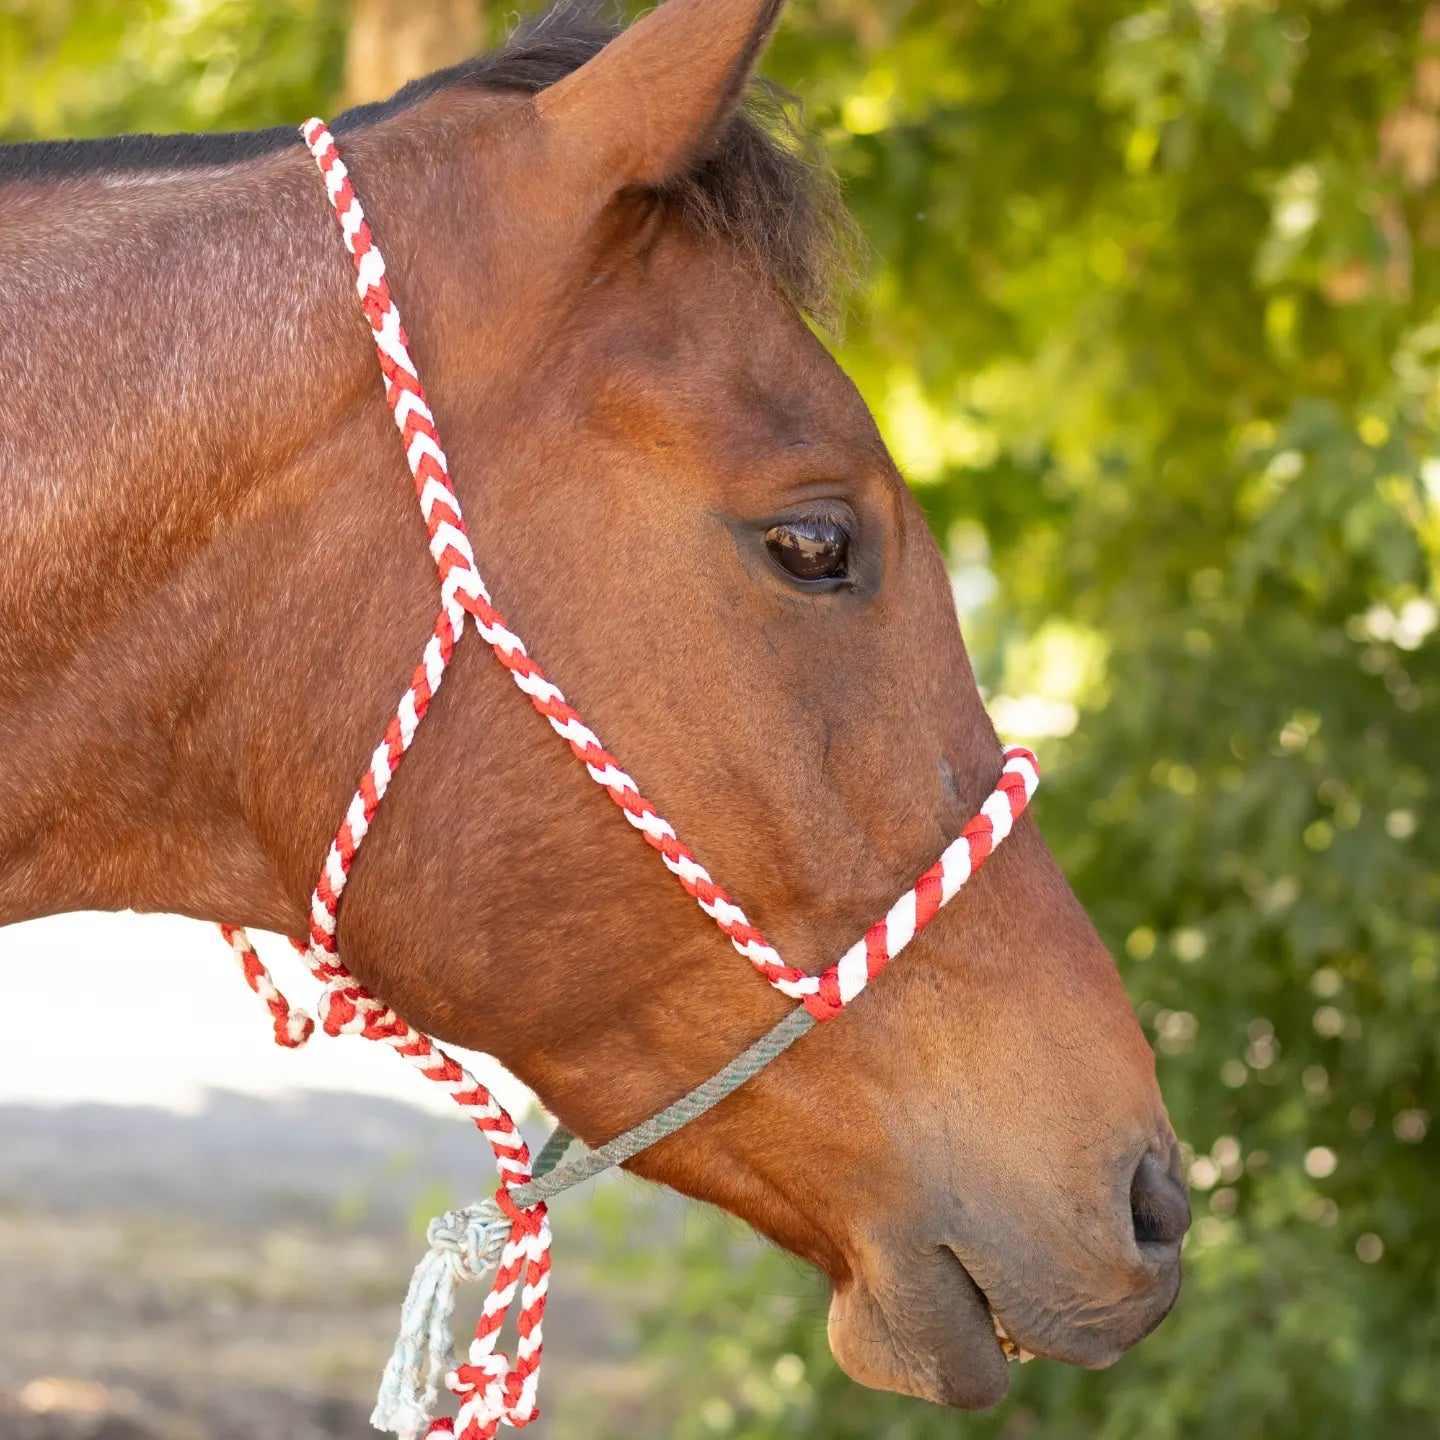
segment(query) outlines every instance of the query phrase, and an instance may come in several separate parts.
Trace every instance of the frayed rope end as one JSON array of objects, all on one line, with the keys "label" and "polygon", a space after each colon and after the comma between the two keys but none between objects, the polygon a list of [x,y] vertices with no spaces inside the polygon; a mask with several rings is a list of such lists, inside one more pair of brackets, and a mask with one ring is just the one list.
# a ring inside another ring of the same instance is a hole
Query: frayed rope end
[{"label": "frayed rope end", "polygon": [[492,1199],[473,1206],[448,1212],[432,1221],[426,1234],[431,1248],[415,1268],[404,1303],[397,1341],[383,1376],[370,1424],[378,1430],[409,1440],[454,1431],[447,1420],[432,1421],[442,1380],[456,1368],[451,1328],[456,1284],[480,1280],[495,1269],[512,1226]]}]

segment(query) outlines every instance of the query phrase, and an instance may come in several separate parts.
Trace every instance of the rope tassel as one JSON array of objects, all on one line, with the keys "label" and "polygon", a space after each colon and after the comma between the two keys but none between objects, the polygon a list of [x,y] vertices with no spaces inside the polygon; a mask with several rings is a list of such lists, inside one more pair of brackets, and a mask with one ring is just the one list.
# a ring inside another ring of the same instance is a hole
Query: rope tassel
[{"label": "rope tassel", "polygon": [[[562,1126],[553,1132],[535,1159],[528,1183],[515,1188],[519,1198],[503,1187],[492,1200],[447,1212],[431,1221],[426,1233],[429,1249],[415,1269],[403,1306],[397,1341],[383,1375],[371,1423],[376,1428],[410,1440],[426,1435],[456,1434],[464,1440],[491,1440],[500,1422],[519,1427],[535,1418],[543,1317],[550,1273],[550,1228],[543,1196],[565,1186],[564,1175],[553,1174],[574,1140]],[[451,1327],[457,1285],[483,1279],[492,1272],[496,1273],[464,1365],[456,1364]],[[521,1294],[515,1367],[494,1348],[518,1288]],[[435,1418],[441,1380],[462,1401],[456,1421]]]},{"label": "rope tassel", "polygon": [[494,1200],[448,1212],[430,1222],[427,1233],[429,1249],[415,1269],[402,1308],[399,1334],[383,1375],[371,1423],[378,1430],[394,1433],[404,1440],[417,1440],[429,1430],[438,1404],[441,1382],[457,1370],[451,1326],[457,1285],[483,1279],[498,1266],[513,1227]]},{"label": "rope tassel", "polygon": [[[549,1269],[550,1230],[544,1204],[520,1211],[502,1190],[494,1200],[448,1213],[431,1222],[428,1232],[430,1248],[414,1271],[402,1310],[398,1339],[384,1372],[371,1423],[375,1428],[411,1440],[427,1435],[454,1434],[461,1440],[492,1440],[501,1422],[519,1429],[537,1417],[536,1393]],[[496,1274],[464,1364],[456,1364],[451,1327],[457,1284],[483,1279],[492,1270]],[[495,1345],[518,1290],[521,1296],[515,1365]],[[457,1420],[433,1419],[442,1380],[461,1401]]]}]

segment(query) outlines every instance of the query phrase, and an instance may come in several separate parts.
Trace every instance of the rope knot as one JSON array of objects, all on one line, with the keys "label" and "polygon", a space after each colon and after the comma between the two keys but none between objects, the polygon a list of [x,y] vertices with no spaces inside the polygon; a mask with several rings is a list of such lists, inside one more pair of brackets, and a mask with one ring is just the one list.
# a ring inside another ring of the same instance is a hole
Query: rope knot
[{"label": "rope knot", "polygon": [[391,1010],[348,976],[331,981],[322,992],[318,1008],[326,1035],[357,1034],[373,1040],[400,1037],[409,1033],[409,1027]]},{"label": "rope knot", "polygon": [[538,1417],[539,1412],[533,1401],[533,1385],[527,1386],[526,1377],[518,1367],[512,1369],[509,1357],[498,1351],[476,1353],[472,1348],[471,1358],[446,1377],[447,1386],[462,1402],[457,1424],[467,1436],[477,1429],[482,1436],[491,1437],[500,1423],[516,1429],[524,1427]]},{"label": "rope knot", "polygon": [[502,1185],[495,1194],[493,1203],[509,1222],[511,1227],[520,1234],[526,1236],[540,1236],[547,1217],[547,1210],[543,1200],[523,1210],[511,1197],[508,1187]]},{"label": "rope knot", "polygon": [[327,1035],[334,1037],[343,1034],[363,1033],[365,1023],[360,1010],[361,990],[347,977],[331,981],[322,992],[317,1007],[323,1029]]},{"label": "rope knot", "polygon": [[449,1211],[431,1221],[427,1230],[427,1240],[432,1252],[442,1256],[458,1281],[480,1280],[497,1266],[511,1227],[501,1217],[498,1206],[493,1202]]},{"label": "rope knot", "polygon": [[276,1015],[274,1021],[274,1034],[276,1043],[285,1048],[299,1048],[308,1041],[314,1031],[314,1023],[310,1016],[302,1010],[287,1007],[284,1014]]},{"label": "rope knot", "polygon": [[466,1402],[478,1397],[480,1408],[485,1412],[498,1415],[504,1409],[506,1382],[509,1372],[509,1360],[503,1353],[494,1351],[474,1357],[464,1364],[457,1365],[446,1378],[447,1387],[457,1396]]}]

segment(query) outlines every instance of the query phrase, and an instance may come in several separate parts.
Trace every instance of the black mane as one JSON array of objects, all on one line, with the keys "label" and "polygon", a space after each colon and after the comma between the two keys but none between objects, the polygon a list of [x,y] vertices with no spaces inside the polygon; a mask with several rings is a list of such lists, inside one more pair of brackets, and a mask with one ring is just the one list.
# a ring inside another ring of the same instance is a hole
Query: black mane
[{"label": "black mane", "polygon": [[[854,229],[813,137],[802,128],[794,98],[766,82],[755,83],[744,107],[690,173],[666,187],[666,195],[702,232],[725,238],[755,254],[799,307],[824,319],[831,316],[838,280],[847,279]],[[387,100],[352,107],[329,123],[336,136],[376,123],[446,89],[463,86],[537,93],[583,64],[618,32],[595,21],[585,9],[561,1],[554,10],[519,28],[502,48],[410,82]],[[0,146],[0,184],[43,182],[84,176],[231,166],[302,143],[295,125],[243,132],[163,135],[139,134],[92,140],[43,141]]]}]

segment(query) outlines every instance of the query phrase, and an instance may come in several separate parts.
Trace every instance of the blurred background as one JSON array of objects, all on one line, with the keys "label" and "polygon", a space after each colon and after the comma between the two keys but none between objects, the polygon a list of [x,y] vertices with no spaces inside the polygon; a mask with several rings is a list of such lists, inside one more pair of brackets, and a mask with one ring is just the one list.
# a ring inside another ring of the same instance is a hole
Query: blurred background
[{"label": "blurred background", "polygon": [[[1186,1286],[1172,1319],[1106,1374],[1030,1364],[997,1414],[964,1417],[851,1386],[828,1359],[819,1281],[722,1218],[622,1180],[562,1207],[544,1420],[545,1440],[866,1440],[1434,1436],[1440,1433],[1440,840],[1433,809],[1440,770],[1440,4],[1411,0],[794,0],[765,70],[800,93],[842,176],[872,252],[841,350],[948,552],[966,635],[1002,734],[1037,744],[1047,769],[1039,822],[1117,957],[1158,1061],[1194,1191]],[[0,1435],[27,1440],[358,1436],[426,1216],[489,1186],[474,1138],[374,1055],[271,1056],[266,1025],[212,932],[164,919],[76,917],[19,927],[0,936],[7,998],[23,1014],[0,1049]],[[327,114],[504,38],[518,11],[461,0],[6,0],[0,6],[0,139],[253,127]],[[142,1023],[169,1027],[176,1049],[142,1063],[124,1032]],[[144,993],[125,983],[126,958],[146,961]]]}]

